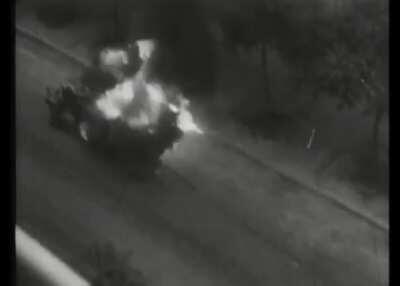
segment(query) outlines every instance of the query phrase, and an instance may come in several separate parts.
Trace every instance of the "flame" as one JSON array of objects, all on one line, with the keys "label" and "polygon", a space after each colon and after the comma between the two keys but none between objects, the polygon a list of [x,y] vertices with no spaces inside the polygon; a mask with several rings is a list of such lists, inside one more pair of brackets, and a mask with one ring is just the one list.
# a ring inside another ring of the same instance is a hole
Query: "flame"
[{"label": "flame", "polygon": [[96,101],[96,105],[98,109],[102,112],[106,119],[116,119],[122,116],[123,111],[123,107],[127,105],[131,102],[134,97],[133,88],[133,84],[134,84],[132,80],[125,80],[125,81],[117,85],[112,89],[105,91],[103,95]]},{"label": "flame", "polygon": [[136,45],[138,46],[139,50],[139,56],[143,61],[147,61],[151,56],[153,52],[156,47],[156,41],[151,39],[147,40],[140,40],[136,41]]},{"label": "flame", "polygon": [[194,121],[192,116],[190,112],[186,110],[183,110],[178,118],[178,126],[184,133],[192,132],[200,134],[204,134],[204,131],[198,127],[198,126]]},{"label": "flame", "polygon": [[180,103],[178,119],[177,126],[184,132],[192,132],[200,134],[204,133],[194,121],[193,117],[190,111],[189,110],[190,101],[184,97],[180,93],[179,98],[179,105]]},{"label": "flame", "polygon": [[146,82],[146,73],[148,61],[155,47],[154,41],[150,40],[136,41],[139,48],[139,54],[143,61],[141,67],[133,78],[127,78],[111,89],[105,91],[97,100],[95,104],[98,110],[100,110],[106,119],[110,120],[117,119],[122,119],[130,128],[143,128],[157,124],[163,106],[167,106],[171,111],[178,114],[177,121],[177,125],[184,133],[193,132],[203,134],[203,132],[194,122],[193,117],[188,108],[190,102],[180,93],[174,92],[172,98],[178,104],[174,104],[168,100],[167,95],[166,88],[159,83],[155,82]]},{"label": "flame", "polygon": [[106,66],[111,66],[118,67],[129,64],[128,63],[128,57],[127,52],[121,49],[117,49],[105,48],[107,49],[103,49],[100,53],[100,61],[101,65]]}]

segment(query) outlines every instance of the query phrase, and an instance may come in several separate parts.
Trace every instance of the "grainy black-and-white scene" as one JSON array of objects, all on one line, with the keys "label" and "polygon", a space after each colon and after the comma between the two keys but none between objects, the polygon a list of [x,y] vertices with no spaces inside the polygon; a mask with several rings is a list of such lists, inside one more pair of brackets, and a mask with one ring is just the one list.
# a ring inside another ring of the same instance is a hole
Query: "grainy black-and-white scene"
[{"label": "grainy black-and-white scene", "polygon": [[389,0],[17,0],[15,4],[16,138],[16,217],[15,236],[17,285],[106,286],[382,286],[389,284],[389,162],[389,67]]}]

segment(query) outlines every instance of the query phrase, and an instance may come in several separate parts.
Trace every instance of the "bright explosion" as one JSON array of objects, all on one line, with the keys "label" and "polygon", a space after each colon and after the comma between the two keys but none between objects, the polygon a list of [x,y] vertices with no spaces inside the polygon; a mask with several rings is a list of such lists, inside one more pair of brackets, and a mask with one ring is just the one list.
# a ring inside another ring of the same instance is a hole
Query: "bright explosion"
[{"label": "bright explosion", "polygon": [[[105,91],[96,102],[96,107],[101,111],[105,118],[110,120],[119,118],[132,128],[139,128],[146,127],[157,124],[162,108],[168,108],[172,111],[178,114],[177,125],[184,133],[193,132],[203,134],[203,132],[195,123],[189,109],[190,102],[179,92],[169,92],[166,87],[159,83],[146,81],[146,71],[148,67],[148,61],[155,48],[155,42],[152,40],[142,40],[135,42],[139,48],[139,55],[142,61],[142,64],[138,72],[131,78],[125,78],[113,88]],[[127,63],[125,53],[118,53],[124,57],[122,61],[115,56],[117,53],[112,53],[103,53],[102,61],[107,65],[116,66],[111,62]],[[110,54],[109,58],[105,57]]]}]

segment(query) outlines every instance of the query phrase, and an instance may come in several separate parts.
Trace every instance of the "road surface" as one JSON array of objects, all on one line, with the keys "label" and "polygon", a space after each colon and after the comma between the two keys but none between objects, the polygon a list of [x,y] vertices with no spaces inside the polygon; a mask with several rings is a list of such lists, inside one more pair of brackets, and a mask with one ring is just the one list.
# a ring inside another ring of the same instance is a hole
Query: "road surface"
[{"label": "road surface", "polygon": [[[337,264],[321,256],[318,262],[311,265],[280,243],[281,233],[275,233],[275,228],[259,233],[240,220],[240,215],[236,216],[201,188],[210,185],[213,180],[194,183],[171,167],[162,167],[157,179],[147,182],[134,180],[123,168],[118,168],[90,152],[75,139],[67,134],[51,129],[47,123],[48,114],[43,101],[45,85],[57,83],[79,72],[79,68],[59,55],[32,42],[18,37],[16,45],[17,187],[17,223],[84,276],[91,277],[96,269],[86,253],[96,245],[110,242],[123,252],[132,252],[131,266],[142,271],[150,285],[361,285],[385,285],[359,269]],[[213,188],[225,188],[225,184],[217,183]],[[177,155],[175,163],[183,168]]]}]

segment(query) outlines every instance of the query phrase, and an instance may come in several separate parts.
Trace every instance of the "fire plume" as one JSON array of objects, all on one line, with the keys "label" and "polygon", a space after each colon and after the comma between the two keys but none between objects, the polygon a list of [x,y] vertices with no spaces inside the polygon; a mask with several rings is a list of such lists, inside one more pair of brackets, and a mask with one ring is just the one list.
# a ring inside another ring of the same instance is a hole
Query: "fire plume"
[{"label": "fire plume", "polygon": [[189,109],[190,102],[179,92],[167,92],[167,88],[160,83],[156,82],[148,82],[146,79],[146,71],[148,67],[148,61],[156,45],[150,40],[137,41],[139,49],[139,54],[142,61],[141,69],[131,78],[124,78],[122,81],[100,95],[95,104],[97,109],[100,110],[103,115],[107,120],[122,119],[130,128],[145,128],[157,124],[163,108],[168,108],[177,114],[177,125],[184,133],[193,132],[201,134],[204,132],[196,125]]}]

